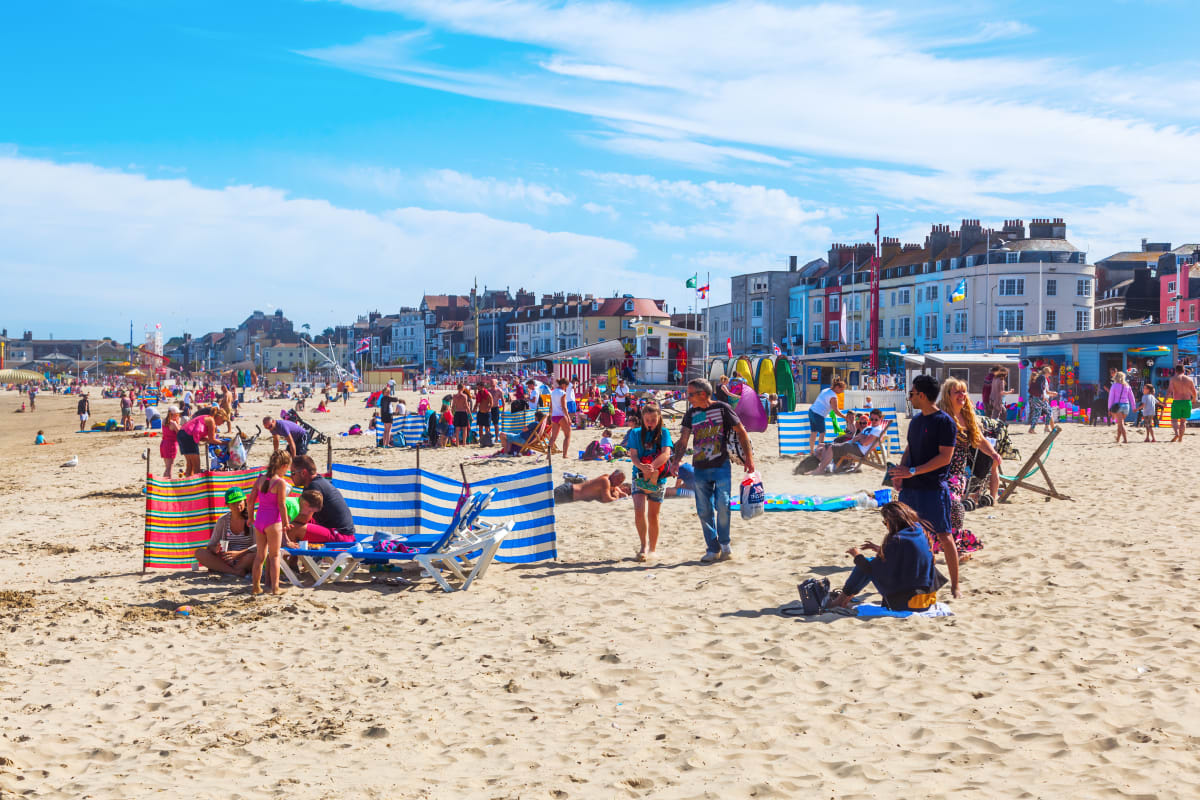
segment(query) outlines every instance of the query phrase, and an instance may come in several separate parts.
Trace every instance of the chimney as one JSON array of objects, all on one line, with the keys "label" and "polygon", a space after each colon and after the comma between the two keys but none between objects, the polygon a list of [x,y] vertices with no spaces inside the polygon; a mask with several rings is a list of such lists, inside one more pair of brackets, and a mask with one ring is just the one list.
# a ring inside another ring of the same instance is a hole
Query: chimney
[{"label": "chimney", "polygon": [[881,242],[881,262],[886,263],[901,252],[901,246],[898,238],[892,237],[884,237]]},{"label": "chimney", "polygon": [[1146,252],[1147,250],[1148,238],[1141,238],[1141,251]]},{"label": "chimney", "polygon": [[984,240],[983,232],[979,220],[967,219],[963,219],[960,228],[960,255],[967,253],[976,245]]},{"label": "chimney", "polygon": [[930,256],[931,260],[937,258],[950,244],[949,225],[933,225],[931,229],[931,233],[927,241],[930,252]]},{"label": "chimney", "polygon": [[1025,226],[1023,220],[1005,220],[1002,232],[1006,240],[1020,240],[1025,238]]},{"label": "chimney", "polygon": [[789,272],[796,272],[798,268],[798,257],[794,255],[789,256]]}]

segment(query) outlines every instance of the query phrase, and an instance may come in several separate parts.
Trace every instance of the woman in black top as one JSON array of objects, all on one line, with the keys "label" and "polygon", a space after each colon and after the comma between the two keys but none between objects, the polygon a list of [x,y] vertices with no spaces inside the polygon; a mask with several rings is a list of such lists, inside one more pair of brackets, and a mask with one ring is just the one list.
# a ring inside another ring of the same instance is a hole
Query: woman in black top
[{"label": "woman in black top", "polygon": [[391,407],[395,400],[390,393],[390,387],[385,387],[379,399],[380,415],[380,422],[383,426],[383,433],[381,446],[386,447],[391,447],[392,428],[393,416]]}]

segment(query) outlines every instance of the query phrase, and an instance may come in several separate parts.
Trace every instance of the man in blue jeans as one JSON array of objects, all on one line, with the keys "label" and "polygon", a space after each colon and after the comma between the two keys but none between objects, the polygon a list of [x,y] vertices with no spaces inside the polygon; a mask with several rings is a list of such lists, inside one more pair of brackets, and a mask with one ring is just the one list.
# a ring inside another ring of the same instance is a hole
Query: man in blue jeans
[{"label": "man in blue jeans", "polygon": [[929,524],[941,547],[949,573],[952,593],[955,598],[960,597],[958,552],[953,537],[950,515],[952,500],[947,481],[949,465],[954,453],[957,425],[951,416],[937,407],[936,402],[941,388],[933,376],[922,374],[912,380],[909,401],[919,413],[909,424],[906,447],[899,466],[890,468],[893,487],[899,490],[899,501],[915,510],[919,518]]},{"label": "man in blue jeans", "polygon": [[729,404],[712,399],[712,387],[708,380],[696,379],[688,383],[687,395],[690,407],[683,417],[681,431],[672,456],[672,465],[678,467],[690,441],[692,445],[696,506],[706,544],[706,553],[701,559],[702,564],[728,560],[732,557],[730,542],[730,514],[731,470],[727,442],[729,431],[735,432],[744,454],[744,468],[747,473],[755,471],[748,433]]}]

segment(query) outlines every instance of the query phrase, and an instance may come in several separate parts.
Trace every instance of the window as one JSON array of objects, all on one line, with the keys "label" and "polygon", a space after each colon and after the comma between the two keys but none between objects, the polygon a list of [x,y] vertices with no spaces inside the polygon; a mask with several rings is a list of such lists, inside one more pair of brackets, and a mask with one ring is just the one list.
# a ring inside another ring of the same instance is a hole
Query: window
[{"label": "window", "polygon": [[1046,332],[1054,332],[1057,330],[1056,323],[1056,311],[1052,309],[1045,311],[1045,323],[1044,328]]},{"label": "window", "polygon": [[862,294],[856,294],[854,297],[854,311],[862,311]]},{"label": "window", "polygon": [[925,331],[926,338],[935,339],[938,337],[938,315],[935,313],[926,316]]},{"label": "window", "polygon": [[906,288],[907,289],[899,289],[899,303],[902,305],[906,305],[911,303],[910,290]]},{"label": "window", "polygon": [[757,326],[752,328],[752,344],[759,345],[763,344],[763,328]]},{"label": "window", "polygon": [[911,336],[911,318],[907,317],[903,317],[898,320],[898,333],[901,338],[906,338]]},{"label": "window", "polygon": [[924,317],[918,317],[916,325],[916,335],[921,338],[924,334],[923,332],[924,322]]},{"label": "window", "polygon": [[1167,322],[1176,322],[1175,308],[1173,307],[1167,307]]},{"label": "window", "polygon": [[1189,321],[1195,321],[1196,317],[1197,309],[1195,304],[1192,304],[1189,308]]},{"label": "window", "polygon": [[1057,283],[1056,279],[1049,279],[1046,283],[1046,296],[1057,296]]},{"label": "window", "polygon": [[950,264],[952,269],[957,269],[959,265],[959,258],[950,258]]},{"label": "window", "polygon": [[634,309],[634,304],[632,299],[627,299],[624,305],[624,310],[627,312],[632,312]]},{"label": "window", "polygon": [[952,319],[951,314],[947,313],[944,319],[944,330],[947,334],[951,331],[951,327]]},{"label": "window", "polygon": [[999,281],[999,290],[998,292],[1000,296],[1019,296],[1024,294],[1024,278],[1006,278]]},{"label": "window", "polygon": [[822,298],[815,298],[813,301],[813,313],[817,314],[822,313],[823,307],[823,302]]},{"label": "window", "polygon": [[1076,311],[1076,331],[1083,331],[1091,329],[1091,311],[1087,309],[1081,309]]},{"label": "window", "polygon": [[600,319],[602,320],[598,320],[598,329],[603,331],[606,327],[606,320]]},{"label": "window", "polygon": [[813,324],[812,329],[812,338],[814,341],[818,341],[822,339],[822,324],[818,322]]},{"label": "window", "polygon": [[963,310],[957,310],[954,315],[954,333],[965,334],[967,331],[967,311]]},{"label": "window", "polygon": [[762,318],[763,314],[763,300],[752,300],[750,305],[751,307],[751,318]]},{"label": "window", "polygon": [[890,295],[890,305],[893,306],[897,305],[897,291],[892,291]]},{"label": "window", "polygon": [[896,319],[893,317],[890,321],[889,330],[889,338],[895,338],[896,334]]},{"label": "window", "polygon": [[838,341],[840,337],[840,329],[839,320],[832,320],[829,324],[830,341]]},{"label": "window", "polygon": [[977,258],[974,256],[967,256],[965,259],[965,263],[966,267],[970,267],[974,266],[977,262]]},{"label": "window", "polygon": [[1023,332],[1024,328],[1024,309],[1018,308],[998,308],[997,330],[1002,333],[1006,330],[1011,333]]},{"label": "window", "polygon": [[939,286],[935,284],[927,287],[927,300],[937,300],[939,297]]},{"label": "window", "polygon": [[1007,252],[1006,255],[1006,263],[1019,263],[1020,259],[1020,252]]},{"label": "window", "polygon": [[1082,297],[1086,297],[1090,296],[1092,292],[1091,283],[1091,279],[1085,278],[1077,279],[1077,296]]},{"label": "window", "polygon": [[1167,290],[1169,294],[1174,294],[1176,290],[1176,281],[1170,281],[1167,286]]},{"label": "window", "polygon": [[828,299],[828,308],[829,312],[834,313],[840,311],[840,295],[830,295]]}]

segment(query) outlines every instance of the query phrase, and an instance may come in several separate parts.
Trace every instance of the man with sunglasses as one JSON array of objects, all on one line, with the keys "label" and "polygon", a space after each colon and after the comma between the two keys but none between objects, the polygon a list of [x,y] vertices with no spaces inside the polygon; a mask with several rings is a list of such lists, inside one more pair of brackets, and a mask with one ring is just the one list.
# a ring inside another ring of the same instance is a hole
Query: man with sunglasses
[{"label": "man with sunglasses", "polygon": [[712,399],[712,387],[708,380],[694,379],[688,383],[687,392],[690,407],[683,417],[679,439],[674,448],[671,464],[677,468],[691,440],[693,448],[693,460],[696,506],[706,544],[706,553],[701,559],[702,564],[732,558],[730,539],[730,511],[731,473],[728,434],[734,432],[743,454],[742,459],[746,473],[754,473],[754,463],[748,434],[733,409],[727,404]]},{"label": "man with sunglasses", "polygon": [[913,379],[909,393],[909,401],[919,413],[909,424],[906,447],[899,466],[892,467],[889,471],[893,486],[899,490],[899,502],[910,506],[938,539],[947,564],[953,597],[960,597],[957,547],[952,537],[951,511],[952,499],[947,482],[948,469],[954,453],[957,425],[951,416],[937,407],[936,402],[941,388],[933,376],[922,374]]}]

